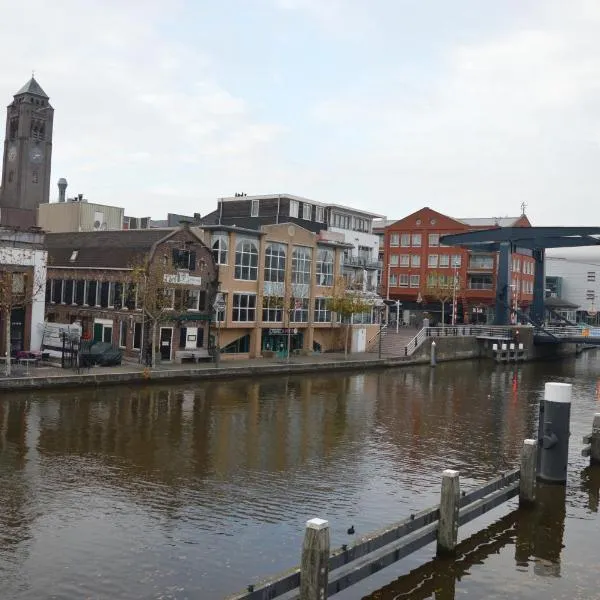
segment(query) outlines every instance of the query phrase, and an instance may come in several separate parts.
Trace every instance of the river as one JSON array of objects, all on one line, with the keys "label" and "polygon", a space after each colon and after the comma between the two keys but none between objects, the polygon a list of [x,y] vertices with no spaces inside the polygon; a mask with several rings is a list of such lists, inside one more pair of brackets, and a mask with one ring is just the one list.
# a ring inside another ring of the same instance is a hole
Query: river
[{"label": "river", "polygon": [[[217,599],[298,563],[305,521],[313,516],[329,519],[333,546],[353,542],[346,530],[353,524],[358,537],[437,503],[442,470],[459,469],[464,490],[517,465],[522,442],[537,427],[537,407],[547,380],[574,383],[569,474],[566,496],[555,486],[543,493],[548,499],[542,521],[516,514],[505,516],[514,503],[496,511],[492,518],[475,521],[467,534],[493,523],[472,545],[480,554],[465,554],[463,564],[447,562],[421,567],[433,554],[428,547],[342,594],[339,598],[452,598],[467,594],[475,598],[545,597],[589,598],[594,590],[600,552],[597,488],[600,478],[580,455],[582,434],[591,432],[592,417],[600,405],[600,351],[590,351],[575,359],[501,367],[489,362],[459,362],[379,371],[185,384],[5,394],[0,399],[0,598],[14,600],[62,599]],[[536,544],[534,537],[546,527],[549,538]]]}]

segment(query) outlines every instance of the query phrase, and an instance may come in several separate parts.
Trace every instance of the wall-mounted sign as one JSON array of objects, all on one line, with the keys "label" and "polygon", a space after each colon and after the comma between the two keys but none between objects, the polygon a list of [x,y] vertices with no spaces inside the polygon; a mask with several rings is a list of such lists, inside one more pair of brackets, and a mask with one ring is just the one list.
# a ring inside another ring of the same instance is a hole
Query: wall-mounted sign
[{"label": "wall-mounted sign", "polygon": [[200,277],[190,275],[187,271],[179,271],[174,274],[164,274],[164,282],[166,283],[184,285],[191,285],[200,286],[202,282],[202,278]]}]

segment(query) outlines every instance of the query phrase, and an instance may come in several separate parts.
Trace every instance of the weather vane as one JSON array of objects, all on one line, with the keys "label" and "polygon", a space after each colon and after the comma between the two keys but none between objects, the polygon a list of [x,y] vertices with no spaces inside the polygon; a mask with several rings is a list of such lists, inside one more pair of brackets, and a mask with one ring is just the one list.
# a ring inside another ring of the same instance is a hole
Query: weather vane
[{"label": "weather vane", "polygon": [[522,202],[521,205],[522,215],[525,215],[525,213],[527,205],[525,202]]}]

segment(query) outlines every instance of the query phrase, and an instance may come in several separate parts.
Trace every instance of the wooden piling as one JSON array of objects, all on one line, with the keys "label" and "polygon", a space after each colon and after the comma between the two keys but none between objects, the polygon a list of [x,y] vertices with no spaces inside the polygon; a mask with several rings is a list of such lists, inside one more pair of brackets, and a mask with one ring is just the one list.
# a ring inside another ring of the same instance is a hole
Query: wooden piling
[{"label": "wooden piling", "polygon": [[327,598],[328,578],[328,568],[330,549],[329,523],[325,520],[316,518],[307,521],[302,551],[300,577],[300,600],[323,600]]},{"label": "wooden piling", "polygon": [[590,444],[590,464],[600,465],[600,413],[596,413],[594,416]]},{"label": "wooden piling", "polygon": [[440,505],[440,512],[437,543],[437,552],[438,556],[452,554],[454,553],[457,542],[460,493],[459,471],[448,469],[443,471],[442,478]]},{"label": "wooden piling", "polygon": [[533,439],[524,440],[521,454],[520,473],[519,500],[520,507],[530,506],[535,503],[537,452],[537,440]]}]

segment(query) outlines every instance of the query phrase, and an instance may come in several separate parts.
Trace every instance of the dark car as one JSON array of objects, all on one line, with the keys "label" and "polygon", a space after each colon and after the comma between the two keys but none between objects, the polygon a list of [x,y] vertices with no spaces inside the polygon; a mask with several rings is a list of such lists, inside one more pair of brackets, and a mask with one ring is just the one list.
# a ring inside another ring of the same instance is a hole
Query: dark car
[{"label": "dark car", "polygon": [[116,366],[121,364],[122,360],[122,351],[114,347],[110,343],[102,342],[96,342],[81,348],[80,359],[80,366],[87,367],[95,365],[106,366]]}]

